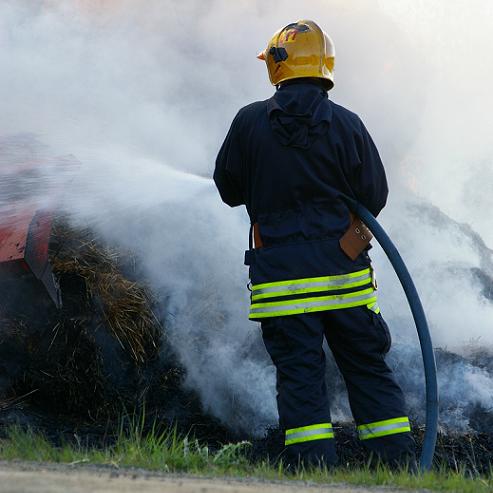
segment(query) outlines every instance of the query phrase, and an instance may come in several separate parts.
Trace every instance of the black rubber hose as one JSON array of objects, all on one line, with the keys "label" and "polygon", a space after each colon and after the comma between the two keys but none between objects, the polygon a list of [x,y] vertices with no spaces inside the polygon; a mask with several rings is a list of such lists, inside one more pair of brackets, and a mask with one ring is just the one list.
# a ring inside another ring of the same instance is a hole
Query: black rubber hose
[{"label": "black rubber hose", "polygon": [[426,427],[422,451],[420,459],[420,471],[428,471],[432,466],[436,443],[438,427],[438,389],[435,358],[430,334],[425,314],[418,294],[413,281],[405,264],[395,245],[375,218],[366,208],[347,197],[346,202],[349,207],[363,222],[370,230],[388,257],[400,281],[406,295],[416,326],[420,343],[424,367],[426,387]]}]

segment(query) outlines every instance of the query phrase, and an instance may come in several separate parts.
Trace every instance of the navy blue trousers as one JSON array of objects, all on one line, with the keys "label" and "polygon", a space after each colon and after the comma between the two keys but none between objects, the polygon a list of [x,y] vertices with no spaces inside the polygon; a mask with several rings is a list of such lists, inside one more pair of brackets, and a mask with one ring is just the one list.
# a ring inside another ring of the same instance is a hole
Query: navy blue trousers
[{"label": "navy blue trousers", "polygon": [[[323,342],[325,338],[346,383],[351,410],[356,423],[363,431],[359,433],[363,443],[375,457],[389,463],[409,461],[414,455],[414,441],[402,422],[407,413],[403,394],[385,360],[385,355],[390,350],[391,340],[388,328],[382,316],[364,306],[316,313],[269,318],[262,321],[262,332],[265,345],[277,370],[277,401],[281,428],[291,435],[285,437],[303,437],[297,442],[286,446],[283,459],[290,464],[336,464],[337,460],[334,439],[327,437],[327,424],[331,423],[328,392],[326,382],[326,369]],[[364,429],[367,425],[372,432],[368,436]]]}]

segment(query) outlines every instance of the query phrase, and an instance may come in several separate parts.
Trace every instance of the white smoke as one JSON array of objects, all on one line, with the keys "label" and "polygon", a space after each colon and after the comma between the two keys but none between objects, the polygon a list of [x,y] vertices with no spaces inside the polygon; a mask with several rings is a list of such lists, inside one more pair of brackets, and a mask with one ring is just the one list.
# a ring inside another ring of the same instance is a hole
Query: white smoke
[{"label": "white smoke", "polygon": [[[210,180],[216,154],[237,109],[253,100],[264,99],[272,93],[263,64],[254,58],[277,28],[299,18],[314,18],[333,36],[337,49],[337,85],[330,97],[360,114],[376,141],[388,170],[392,199],[382,218],[409,264],[428,313],[435,345],[461,352],[472,339],[492,349],[493,305],[485,299],[473,269],[488,269],[486,245],[493,247],[493,230],[487,227],[491,205],[491,157],[493,153],[489,122],[493,104],[489,86],[493,65],[490,55],[492,7],[488,0],[415,1],[263,1],[81,0],[0,0],[0,120],[3,143],[20,134],[32,134],[49,148],[50,172],[32,186],[37,196],[55,195],[74,220],[98,228],[108,239],[137,251],[145,264],[151,283],[163,300],[163,311],[174,345],[188,371],[188,383],[200,392],[205,407],[232,426],[254,432],[275,421],[274,371],[261,347],[258,326],[247,321],[247,273],[243,265],[243,251],[247,245],[248,223],[245,212],[223,206]],[[396,279],[377,247],[373,255],[380,278],[382,307],[396,340],[415,346],[417,342],[408,309]],[[441,389],[446,403],[465,395],[469,402],[493,407],[491,393],[476,392],[493,386],[488,374],[463,366],[456,371],[464,375]],[[436,217],[428,202],[441,208],[448,216],[476,227],[486,244],[478,247],[476,239],[442,216]],[[78,164],[57,169],[53,155],[75,155]],[[455,421],[446,415],[447,423],[463,428],[468,418],[460,411]],[[13,160],[2,153],[0,159],[1,175]],[[421,386],[419,373],[411,380]],[[467,394],[458,386],[469,385]]]}]

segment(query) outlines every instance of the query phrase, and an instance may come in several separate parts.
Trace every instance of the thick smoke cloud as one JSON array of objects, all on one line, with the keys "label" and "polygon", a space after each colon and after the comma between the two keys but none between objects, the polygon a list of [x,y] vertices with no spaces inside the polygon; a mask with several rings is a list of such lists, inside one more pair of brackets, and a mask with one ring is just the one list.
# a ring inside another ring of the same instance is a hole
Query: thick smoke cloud
[{"label": "thick smoke cloud", "polygon": [[[258,327],[247,321],[247,273],[241,258],[247,242],[248,222],[244,212],[222,206],[210,180],[215,155],[238,107],[271,94],[264,67],[255,57],[275,29],[298,18],[314,18],[334,37],[337,49],[337,85],[330,97],[360,114],[376,140],[388,169],[392,200],[381,218],[409,263],[429,316],[435,344],[465,355],[472,344],[493,348],[493,306],[484,293],[492,271],[493,229],[487,228],[491,203],[491,141],[489,120],[493,104],[488,83],[493,70],[490,54],[492,10],[489,0],[418,1],[235,1],[218,0],[177,2],[157,0],[69,1],[3,0],[0,4],[0,82],[1,114],[0,175],[7,184],[17,163],[43,154],[46,164],[37,180],[25,184],[41,202],[54,195],[75,223],[90,224],[112,241],[135,250],[144,262],[149,279],[160,298],[172,342],[187,369],[189,385],[200,392],[205,407],[233,427],[256,432],[276,420],[273,369],[261,345]],[[391,355],[415,412],[422,410],[422,379],[415,349],[417,342],[410,315],[397,281],[379,249],[374,249],[375,266],[380,273],[381,305],[398,344]],[[470,406],[493,407],[493,379],[488,371],[460,360],[440,367],[444,408],[443,423],[457,429],[468,429]],[[348,417],[347,402],[338,393],[336,417]],[[0,203],[9,201],[11,188],[2,185]],[[475,227],[481,236],[452,220]]]}]

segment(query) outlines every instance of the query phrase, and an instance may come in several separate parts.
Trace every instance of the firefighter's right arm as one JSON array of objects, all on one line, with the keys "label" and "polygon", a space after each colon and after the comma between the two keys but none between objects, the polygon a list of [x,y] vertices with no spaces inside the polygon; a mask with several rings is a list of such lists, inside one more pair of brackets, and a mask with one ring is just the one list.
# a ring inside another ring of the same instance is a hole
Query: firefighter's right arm
[{"label": "firefighter's right arm", "polygon": [[243,166],[239,127],[238,114],[233,122],[226,138],[217,156],[215,169],[213,177],[218,190],[223,201],[227,204],[232,207],[238,206],[244,204],[244,199],[243,188],[241,182],[241,171]]}]

